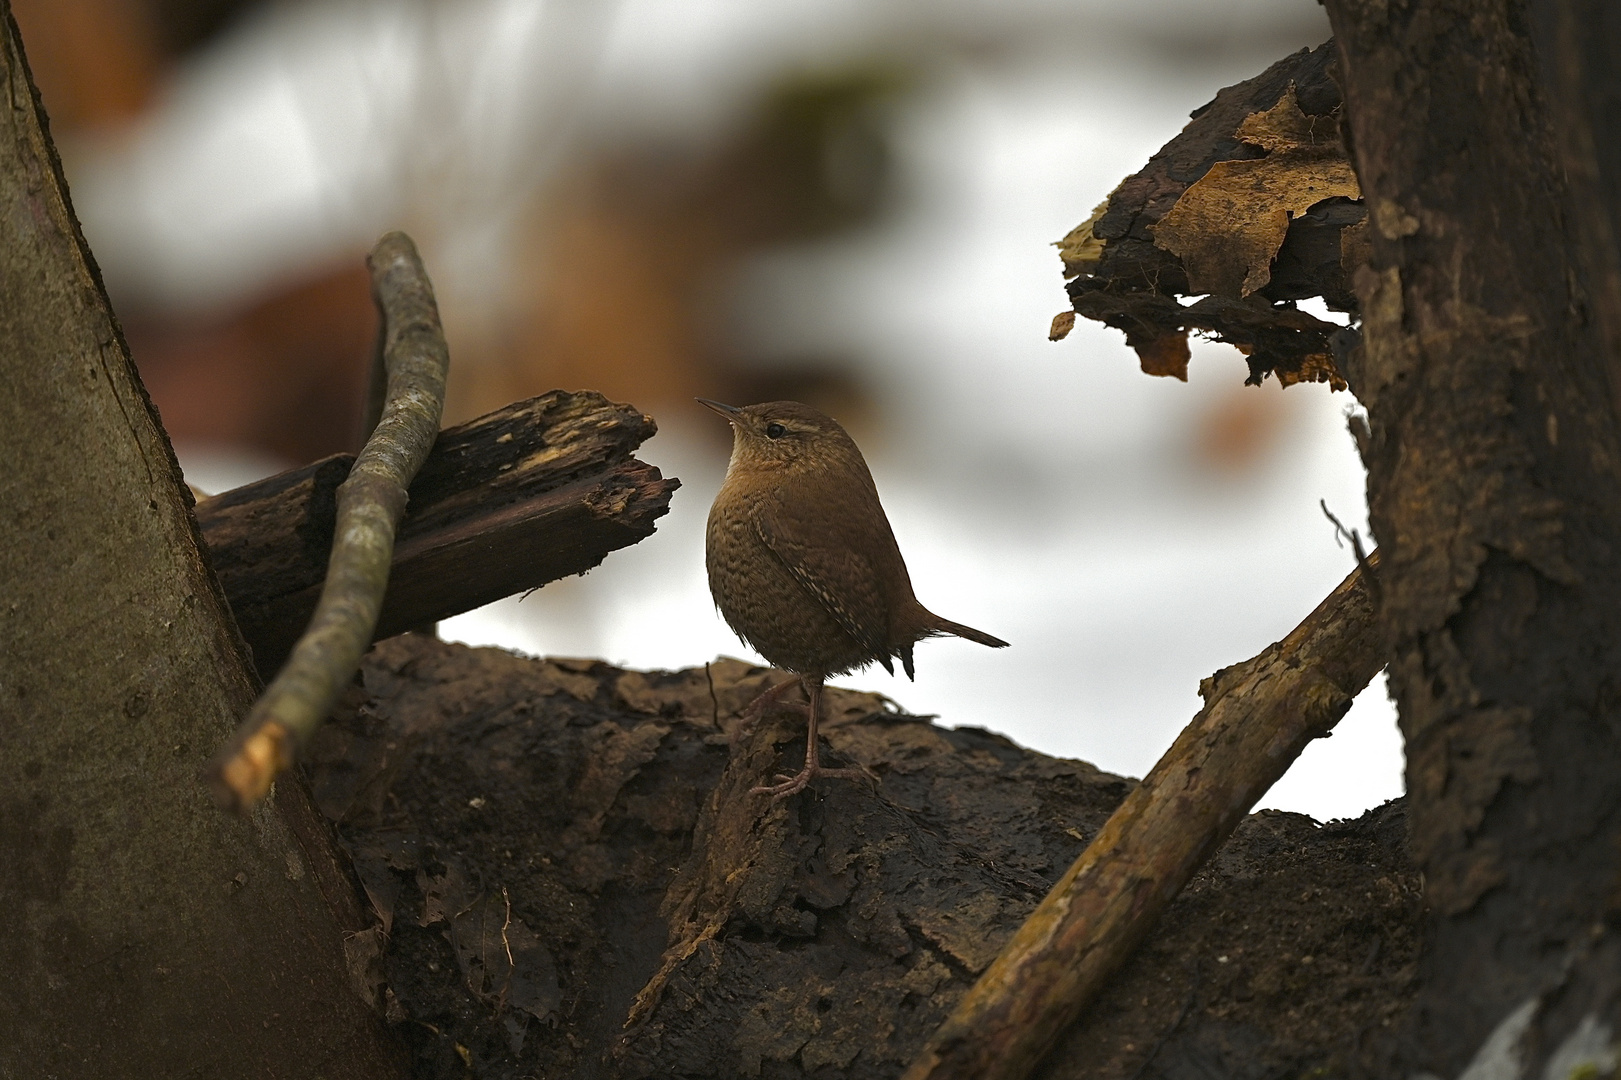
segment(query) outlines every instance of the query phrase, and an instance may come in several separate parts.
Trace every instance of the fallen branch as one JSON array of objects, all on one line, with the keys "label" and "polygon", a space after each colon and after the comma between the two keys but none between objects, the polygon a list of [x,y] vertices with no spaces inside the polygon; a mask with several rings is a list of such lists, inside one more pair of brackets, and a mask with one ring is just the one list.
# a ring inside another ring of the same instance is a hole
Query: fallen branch
[{"label": "fallen branch", "polygon": [[[651,417],[590,392],[553,391],[443,431],[411,487],[408,508],[399,526],[388,587],[373,639],[381,639],[592,568],[611,552],[650,536],[680,483],[631,455],[656,429]],[[313,612],[324,580],[336,515],[336,492],[354,462],[350,455],[339,455],[199,502],[196,512],[209,556],[264,679],[279,669]]]},{"label": "fallen branch", "polygon": [[211,764],[208,777],[217,802],[224,808],[243,810],[267,794],[276,776],[291,763],[294,748],[326,718],[342,689],[352,678],[377,624],[394,552],[395,530],[405,510],[408,486],[425,461],[439,431],[449,358],[431,286],[411,238],[397,231],[381,238],[369,258],[374,292],[382,313],[388,389],[382,415],[337,493],[336,525],[329,567],[316,611],[285,667],[262,694],[231,744]]},{"label": "fallen branch", "polygon": [[902,1080],[1020,1080],[1029,1074],[1148,934],[1165,908],[1312,739],[1327,735],[1386,660],[1368,583],[1359,567],[1285,639],[1250,660],[1217,673],[1200,686],[1206,704],[1144,781],[1131,793],[928,1042]]}]

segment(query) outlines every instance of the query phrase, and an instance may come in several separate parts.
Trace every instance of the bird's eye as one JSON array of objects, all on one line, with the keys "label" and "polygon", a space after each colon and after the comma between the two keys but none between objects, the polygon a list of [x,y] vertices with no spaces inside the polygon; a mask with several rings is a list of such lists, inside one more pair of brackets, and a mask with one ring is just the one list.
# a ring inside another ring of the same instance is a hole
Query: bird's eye
[{"label": "bird's eye", "polygon": [[783,424],[774,422],[765,427],[765,433],[768,438],[773,439],[779,439],[786,433],[786,429]]}]

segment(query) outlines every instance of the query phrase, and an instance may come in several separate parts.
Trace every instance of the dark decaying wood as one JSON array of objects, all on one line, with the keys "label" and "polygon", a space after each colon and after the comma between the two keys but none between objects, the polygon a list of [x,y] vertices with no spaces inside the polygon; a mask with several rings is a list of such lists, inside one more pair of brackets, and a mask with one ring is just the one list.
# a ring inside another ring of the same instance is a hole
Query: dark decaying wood
[{"label": "dark decaying wood", "polygon": [[1604,0],[1539,0],[1531,6],[1543,75],[1548,86],[1556,146],[1583,224],[1574,237],[1587,282],[1588,301],[1605,334],[1609,366],[1621,397],[1621,7]]},{"label": "dark decaying wood", "polygon": [[[1389,673],[1405,739],[1411,847],[1434,919],[1419,1000],[1380,1075],[1598,1076],[1613,1070],[1612,1034],[1621,1022],[1615,917],[1621,869],[1621,696],[1621,441],[1607,336],[1614,252],[1583,259],[1586,231],[1613,221],[1614,208],[1586,202],[1618,188],[1590,154],[1572,178],[1551,101],[1544,65],[1559,53],[1532,42],[1533,12],[1588,10],[1574,30],[1589,56],[1616,56],[1614,5],[1523,4],[1514,0],[1326,0],[1339,48],[1347,117],[1369,213],[1369,262],[1354,275],[1364,326],[1353,385],[1367,410],[1370,522],[1381,547],[1381,617],[1391,644]],[[1575,75],[1578,107],[1613,100],[1620,76],[1608,60]],[[1600,151],[1613,164],[1613,140]]]},{"label": "dark decaying wood", "polygon": [[[1122,181],[1093,218],[1060,244],[1074,312],[1122,330],[1149,369],[1158,342],[1184,339],[1191,329],[1234,344],[1246,351],[1254,383],[1271,372],[1284,381],[1334,381],[1341,376],[1334,359],[1354,340],[1354,333],[1297,309],[1292,301],[1321,296],[1332,309],[1357,311],[1350,276],[1363,255],[1359,236],[1366,213],[1359,199],[1329,197],[1293,216],[1270,268],[1270,281],[1252,293],[1191,283],[1185,261],[1162,245],[1155,231],[1187,192],[1219,163],[1263,160],[1268,152],[1238,136],[1247,117],[1276,108],[1290,93],[1319,140],[1327,140],[1341,156],[1337,136],[1342,97],[1333,77],[1336,53],[1333,42],[1282,59],[1256,77],[1222,90],[1215,99],[1193,113],[1188,125],[1149,160],[1143,169]],[[1243,216],[1235,210],[1229,228],[1214,228],[1213,242],[1240,231]],[[1155,369],[1156,374],[1181,374],[1185,369],[1185,345],[1180,367]],[[1184,307],[1178,297],[1196,297]]]},{"label": "dark decaying wood", "polygon": [[905,1074],[906,1080],[1017,1080],[1027,1076],[1148,935],[1172,900],[1312,739],[1327,735],[1384,663],[1383,642],[1370,589],[1359,568],[1291,634],[1256,657],[1217,673],[1200,687],[1206,704],[1140,785],[1136,787],[931,1039]]},{"label": "dark decaying wood", "polygon": [[[1079,761],[1048,758],[981,729],[947,729],[898,712],[880,695],[827,689],[824,759],[872,768],[880,782],[826,781],[779,803],[747,791],[800,762],[804,720],[787,712],[734,747],[723,736],[747,701],[781,675],[729,659],[682,672],[635,672],[588,660],[530,659],[409,634],[379,643],[363,662],[363,684],[306,748],[315,801],[334,823],[376,910],[377,926],[353,939],[354,958],[415,1056],[417,1080],[724,1078],[894,1080],[1135,785]],[[1133,955],[1037,1074],[1045,1080],[1251,1080],[1336,1075],[1369,1031],[1380,1031],[1409,1001],[1419,921],[1418,881],[1404,861],[1399,803],[1322,828],[1298,814],[1251,815],[1169,906],[1154,935]]]},{"label": "dark decaying wood", "polygon": [[[679,482],[630,456],[655,430],[652,419],[627,406],[610,404],[598,394],[555,392],[519,403],[442,432],[411,488],[376,637],[384,638],[596,566],[607,554],[650,535]],[[324,578],[335,513],[335,492],[353,460],[343,454],[199,502],[196,512],[213,564],[261,673],[274,673],[308,620]]]}]

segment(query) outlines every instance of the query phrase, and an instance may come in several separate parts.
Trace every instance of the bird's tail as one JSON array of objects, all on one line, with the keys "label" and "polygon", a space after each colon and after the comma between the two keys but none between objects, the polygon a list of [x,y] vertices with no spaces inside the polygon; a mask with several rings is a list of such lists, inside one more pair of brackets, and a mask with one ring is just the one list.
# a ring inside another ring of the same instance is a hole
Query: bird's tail
[{"label": "bird's tail", "polygon": [[1007,647],[1009,643],[994,636],[965,625],[929,613],[928,632],[932,634],[949,634],[995,648]]}]

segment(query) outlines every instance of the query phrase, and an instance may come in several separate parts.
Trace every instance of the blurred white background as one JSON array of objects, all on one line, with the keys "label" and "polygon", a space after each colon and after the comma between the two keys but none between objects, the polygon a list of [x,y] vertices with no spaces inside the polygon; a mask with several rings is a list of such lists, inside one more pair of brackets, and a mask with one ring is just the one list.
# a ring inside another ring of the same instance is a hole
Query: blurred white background
[{"label": "blurred white background", "polygon": [[[451,640],[673,668],[746,652],[713,611],[702,572],[702,526],[729,449],[724,425],[689,399],[803,396],[845,420],[865,450],[925,605],[1013,642],[997,652],[951,638],[921,644],[915,685],[873,669],[842,680],[953,724],[989,727],[1029,746],[1140,777],[1198,708],[1198,680],[1285,635],[1354,565],[1317,503],[1366,532],[1361,470],[1343,420],[1352,400],[1321,385],[1242,387],[1246,366],[1232,347],[1196,342],[1188,384],[1144,376],[1118,333],[1084,321],[1060,344],[1045,340],[1050,317],[1068,305],[1052,246],[1220,89],[1329,34],[1313,1],[1077,0],[773,0],[311,0],[301,3],[189,0],[18,0],[19,20],[64,149],[73,196],[145,376],[194,484],[215,491],[341,448],[357,402],[371,318],[359,259],[381,231],[403,226],[419,239],[438,290],[453,354],[452,420],[552,387],[597,389],[654,413],[662,430],[641,455],[684,482],[657,534],[590,573],[441,624]],[[1261,804],[1326,818],[1352,816],[1401,792],[1401,744],[1381,679]],[[98,5],[129,24],[111,45],[71,21]],[[180,35],[179,10],[213,12]]]}]

